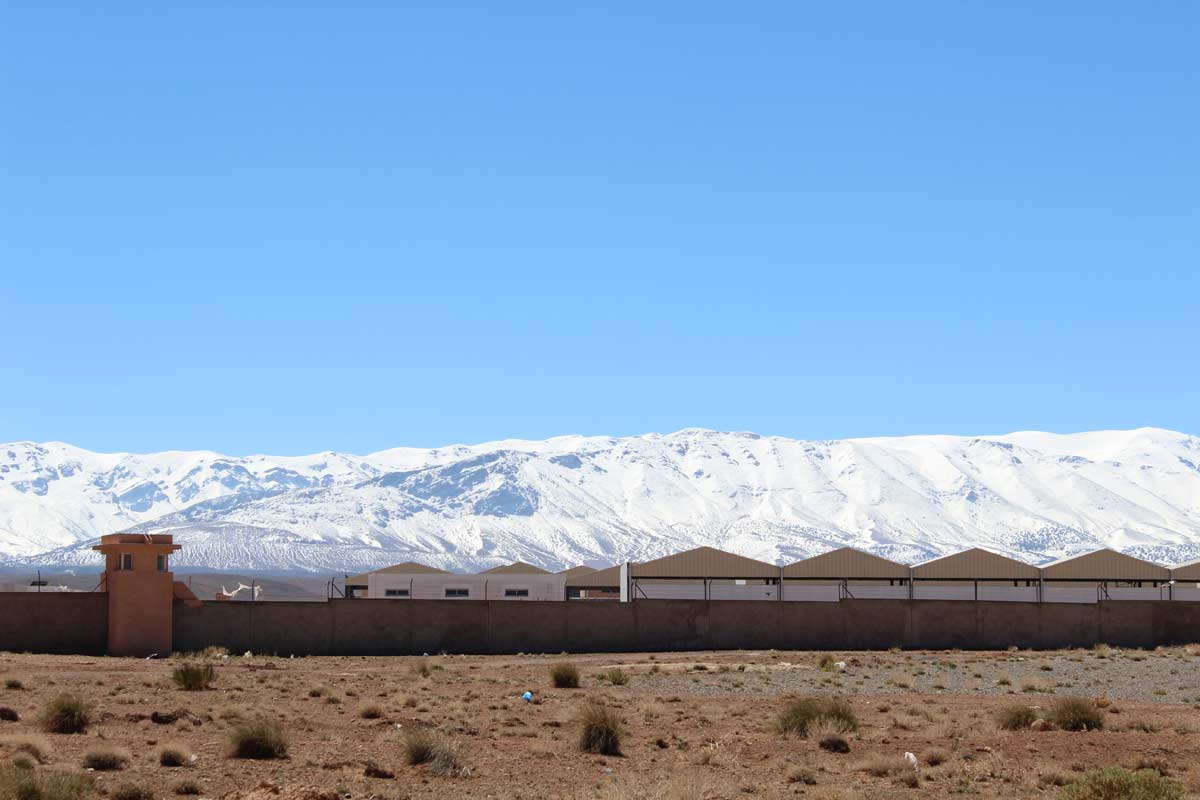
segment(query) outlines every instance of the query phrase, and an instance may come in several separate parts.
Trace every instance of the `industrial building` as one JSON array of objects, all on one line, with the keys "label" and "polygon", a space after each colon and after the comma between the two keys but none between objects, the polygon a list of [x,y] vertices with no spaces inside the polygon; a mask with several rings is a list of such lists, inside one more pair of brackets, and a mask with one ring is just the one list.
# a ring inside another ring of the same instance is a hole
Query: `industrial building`
[{"label": "industrial building", "polygon": [[648,561],[619,564],[600,569],[582,565],[554,573],[521,561],[473,574],[459,574],[409,562],[346,579],[346,597],[381,599],[444,599],[572,601],[597,600],[747,600],[801,602],[832,602],[867,599],[1093,603],[1114,600],[1200,600],[1200,560],[1170,568],[1105,548],[1039,567],[977,547],[910,566],[850,547],[841,547],[782,567],[710,547],[700,547]]}]

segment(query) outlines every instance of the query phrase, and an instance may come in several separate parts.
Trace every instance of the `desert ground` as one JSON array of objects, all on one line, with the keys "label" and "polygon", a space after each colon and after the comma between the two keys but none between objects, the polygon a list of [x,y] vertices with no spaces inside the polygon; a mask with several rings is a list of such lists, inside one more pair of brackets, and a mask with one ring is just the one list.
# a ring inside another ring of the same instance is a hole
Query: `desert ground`
[{"label": "desert ground", "polygon": [[[1100,647],[1090,650],[981,652],[947,651],[831,652],[748,651],[641,654],[298,658],[214,651],[153,660],[0,653],[0,769],[84,773],[92,783],[91,795],[133,800],[189,794],[209,798],[591,798],[756,798],[1057,797],[1093,769],[1115,765],[1170,776],[1190,795],[1200,789],[1200,647],[1139,651]],[[822,721],[804,735],[779,731],[780,715],[791,699],[844,697],[857,717],[857,730]],[[274,720],[288,740],[285,757],[258,760],[232,757],[231,738],[246,722]],[[619,756],[581,751],[580,714],[592,703],[606,707],[620,722]],[[85,733],[48,733],[42,719],[49,704],[64,693],[78,694],[90,708]],[[1054,729],[1054,704],[1065,698],[1082,698],[1097,717],[1084,730]],[[184,664],[213,666],[210,688],[184,691],[173,679],[172,671]],[[555,688],[550,675],[554,664],[575,665],[579,688]],[[414,739],[434,748],[441,758],[411,765]],[[1016,731],[1000,727],[999,714],[1026,708]],[[162,766],[164,747],[183,765]]]}]

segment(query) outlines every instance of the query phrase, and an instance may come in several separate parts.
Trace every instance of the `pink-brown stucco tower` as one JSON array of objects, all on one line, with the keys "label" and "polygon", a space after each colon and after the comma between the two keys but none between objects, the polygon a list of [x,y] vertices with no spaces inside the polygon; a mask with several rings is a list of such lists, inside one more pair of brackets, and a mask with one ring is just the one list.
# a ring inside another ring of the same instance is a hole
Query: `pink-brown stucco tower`
[{"label": "pink-brown stucco tower", "polygon": [[105,555],[105,582],[108,595],[108,651],[110,655],[128,656],[169,655],[172,647],[173,576],[169,568],[169,556],[180,548],[169,534],[141,534],[117,533],[101,537],[101,543],[93,548]]}]

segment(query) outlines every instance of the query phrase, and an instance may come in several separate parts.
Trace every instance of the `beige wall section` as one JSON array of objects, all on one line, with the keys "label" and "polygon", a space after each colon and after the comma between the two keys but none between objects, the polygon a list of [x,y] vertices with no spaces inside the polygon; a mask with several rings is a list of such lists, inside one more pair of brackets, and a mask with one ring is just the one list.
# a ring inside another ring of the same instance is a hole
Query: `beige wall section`
[{"label": "beige wall section", "polygon": [[404,562],[367,573],[351,576],[346,579],[346,584],[352,586],[367,586],[369,574],[451,574],[447,571],[415,562]]},{"label": "beige wall section", "polygon": [[1193,581],[1200,582],[1200,560],[1180,564],[1173,567],[1170,570],[1172,580],[1191,582]]},{"label": "beige wall section", "polygon": [[1037,580],[1040,576],[1040,570],[1035,566],[979,548],[973,548],[962,552],[934,559],[912,567],[912,578],[922,580]]},{"label": "beige wall section", "polygon": [[598,571],[594,568],[586,565],[580,565],[572,568],[559,571],[557,574],[570,578],[574,576],[590,574]]},{"label": "beige wall section", "polygon": [[635,578],[667,578],[671,577],[702,578],[779,578],[779,568],[775,565],[708,547],[700,547],[685,552],[645,562],[631,565],[631,575]]},{"label": "beige wall section", "polygon": [[1042,568],[1042,575],[1045,581],[1078,580],[1117,580],[1166,581],[1170,580],[1170,570],[1157,564],[1107,549],[1102,549],[1049,564]]},{"label": "beige wall section", "polygon": [[786,566],[783,570],[783,578],[819,578],[908,579],[910,569],[905,565],[851,547],[842,547]]}]

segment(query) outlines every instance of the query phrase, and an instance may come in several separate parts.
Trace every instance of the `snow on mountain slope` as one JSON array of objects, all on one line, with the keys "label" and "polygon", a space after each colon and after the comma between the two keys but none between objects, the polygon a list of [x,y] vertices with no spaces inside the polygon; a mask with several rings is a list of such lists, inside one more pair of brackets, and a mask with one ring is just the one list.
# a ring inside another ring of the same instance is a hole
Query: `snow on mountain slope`
[{"label": "snow on mountain slope", "polygon": [[567,436],[538,442],[516,440],[427,450],[400,448],[363,456],[328,453],[295,458],[225,457],[211,452],[99,455],[58,443],[0,445],[0,556],[43,565],[95,563],[85,540],[117,529],[173,532],[185,546],[176,565],[240,570],[354,571],[412,559],[452,569],[477,569],[519,559],[551,568],[647,559],[703,543],[781,564],[846,543],[909,562],[979,545],[1038,563],[1105,545],[1168,563],[1200,556],[1200,439],[1159,428],[1064,435],[1024,432],[992,437],[921,436],[814,442],[692,429],[671,434],[622,438]]}]

